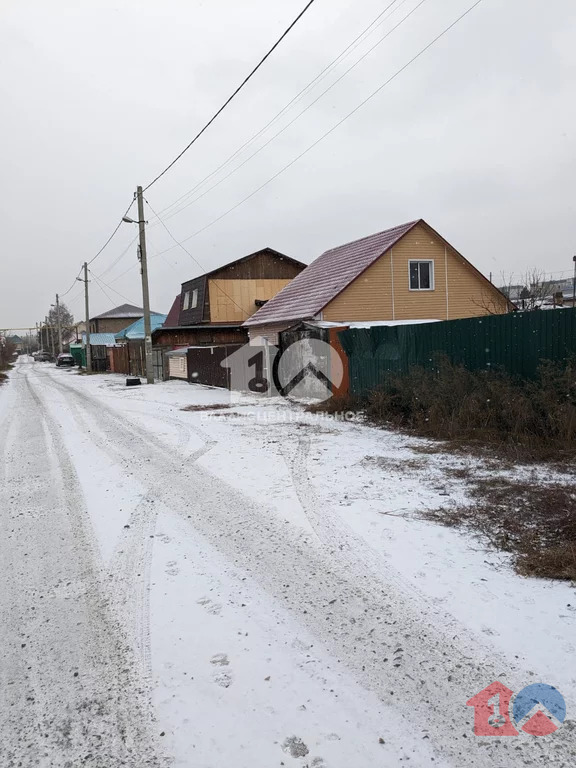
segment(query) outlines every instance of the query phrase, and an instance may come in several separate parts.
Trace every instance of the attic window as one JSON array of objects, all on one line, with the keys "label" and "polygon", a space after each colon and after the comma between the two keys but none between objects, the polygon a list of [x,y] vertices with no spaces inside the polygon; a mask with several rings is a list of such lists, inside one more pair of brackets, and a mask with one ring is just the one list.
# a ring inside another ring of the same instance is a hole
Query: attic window
[{"label": "attic window", "polygon": [[190,303],[190,307],[191,309],[195,309],[197,307],[198,303],[198,289],[194,289],[192,292],[191,302]]},{"label": "attic window", "polygon": [[190,291],[186,291],[184,294],[183,299],[183,303],[182,307],[183,311],[189,310],[190,306]]},{"label": "attic window", "polygon": [[410,290],[434,290],[434,264],[433,260],[417,261],[409,260],[409,286]]}]

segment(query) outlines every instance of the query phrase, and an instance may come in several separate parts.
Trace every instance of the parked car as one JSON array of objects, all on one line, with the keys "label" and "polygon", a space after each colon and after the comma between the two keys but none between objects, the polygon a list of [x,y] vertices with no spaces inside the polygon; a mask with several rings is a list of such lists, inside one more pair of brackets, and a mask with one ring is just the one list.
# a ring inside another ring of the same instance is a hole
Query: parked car
[{"label": "parked car", "polygon": [[34,356],[34,359],[39,362],[47,362],[51,360],[51,355],[47,352],[39,351],[41,352],[37,352]]},{"label": "parked car", "polygon": [[56,367],[71,367],[75,365],[74,357],[70,354],[66,353],[62,353],[58,355],[56,363]]}]

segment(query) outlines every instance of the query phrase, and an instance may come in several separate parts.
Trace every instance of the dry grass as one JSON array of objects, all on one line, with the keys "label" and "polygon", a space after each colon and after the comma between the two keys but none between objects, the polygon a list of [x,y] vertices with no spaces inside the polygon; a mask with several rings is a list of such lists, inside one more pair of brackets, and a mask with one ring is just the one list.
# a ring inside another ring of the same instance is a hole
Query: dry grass
[{"label": "dry grass", "polygon": [[0,366],[0,386],[8,381],[8,376],[6,372],[12,370],[15,366],[11,363],[5,363]]},{"label": "dry grass", "polygon": [[420,471],[426,468],[428,464],[426,460],[418,458],[406,459],[396,459],[384,456],[365,456],[360,463],[364,466],[374,466],[382,470],[389,472],[395,472],[399,473]]},{"label": "dry grass", "polygon": [[333,398],[309,409],[332,413],[346,411],[361,411],[367,421],[380,425],[400,429],[422,437],[447,441],[449,445],[424,447],[421,452],[445,451],[472,452],[487,458],[495,452],[510,461],[567,462],[576,457],[576,362],[563,365],[543,364],[535,381],[522,381],[501,373],[468,370],[441,359],[433,369],[414,368],[406,375],[390,375],[381,389],[373,392],[362,401],[356,398]]},{"label": "dry grass", "polygon": [[576,581],[576,488],[571,485],[511,481],[499,478],[471,481],[470,493],[475,502],[470,505],[436,509],[425,514],[428,518],[445,525],[463,527],[474,532],[494,547],[512,553],[516,570],[523,575]]},{"label": "dry grass", "polygon": [[306,406],[305,410],[312,413],[317,413],[340,414],[350,412],[359,412],[363,410],[364,402],[358,397],[351,395],[344,395],[346,396],[331,397],[327,400]]}]

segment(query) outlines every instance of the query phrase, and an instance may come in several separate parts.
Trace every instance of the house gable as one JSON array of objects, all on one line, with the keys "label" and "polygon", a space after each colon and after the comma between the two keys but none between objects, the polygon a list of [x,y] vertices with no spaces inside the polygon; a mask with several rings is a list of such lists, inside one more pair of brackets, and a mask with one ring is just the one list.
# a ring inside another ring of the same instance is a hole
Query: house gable
[{"label": "house gable", "polygon": [[206,276],[210,279],[283,279],[288,280],[292,279],[304,269],[306,265],[270,248],[263,249],[210,272]]},{"label": "house gable", "polygon": [[[509,307],[507,298],[437,233],[421,220],[391,248],[361,274],[323,309],[322,318],[326,320],[341,321],[433,319],[444,320],[506,312]],[[433,268],[433,287],[429,290],[412,290],[410,284],[410,261],[432,262]]]},{"label": "house gable", "polygon": [[272,298],[298,274],[305,269],[305,265],[270,248],[266,248],[182,284],[180,304],[179,326],[185,326],[206,323],[241,323],[255,313],[261,304]]}]

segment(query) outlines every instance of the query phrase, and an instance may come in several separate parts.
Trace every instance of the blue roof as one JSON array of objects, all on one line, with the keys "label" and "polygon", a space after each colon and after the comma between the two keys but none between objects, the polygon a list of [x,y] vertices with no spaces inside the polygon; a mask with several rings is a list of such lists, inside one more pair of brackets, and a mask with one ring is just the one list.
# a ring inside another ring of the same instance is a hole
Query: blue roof
[{"label": "blue roof", "polygon": [[[128,340],[142,340],[145,338],[144,327],[144,318],[142,317],[115,335],[115,339],[119,341]],[[167,314],[151,313],[150,317],[151,321],[151,331],[155,330],[163,325],[167,317]]]},{"label": "blue roof", "polygon": [[[90,346],[115,346],[116,343],[115,338],[113,333],[90,333]],[[84,332],[82,335],[82,342],[84,347],[86,341],[86,335]]]}]

